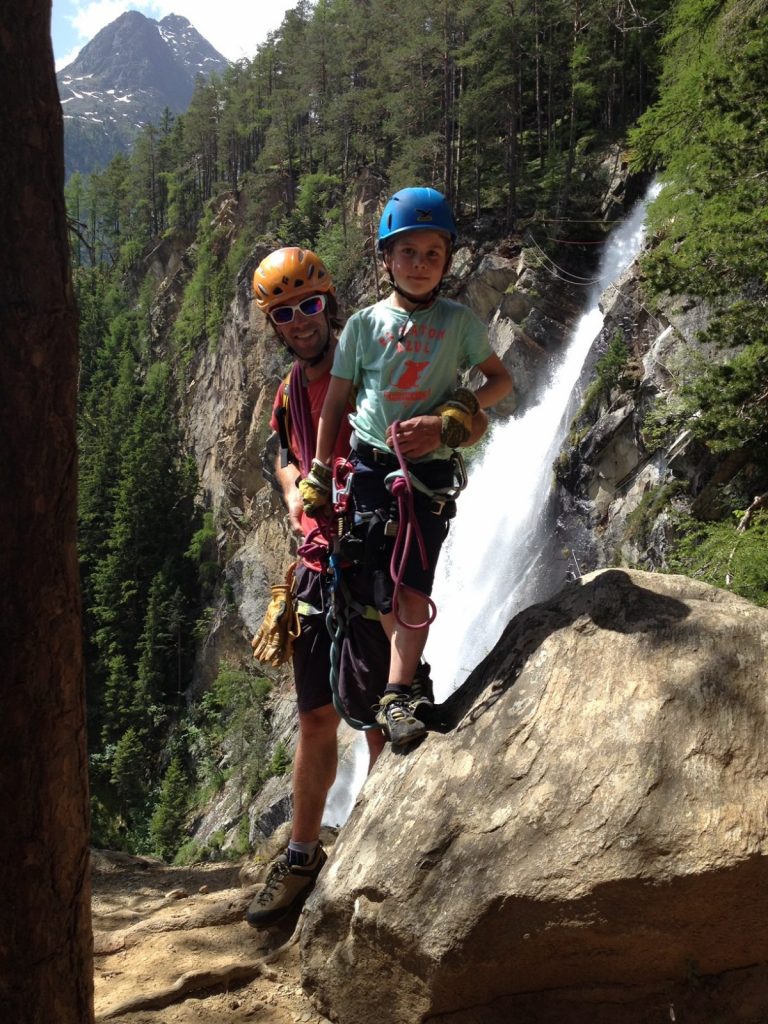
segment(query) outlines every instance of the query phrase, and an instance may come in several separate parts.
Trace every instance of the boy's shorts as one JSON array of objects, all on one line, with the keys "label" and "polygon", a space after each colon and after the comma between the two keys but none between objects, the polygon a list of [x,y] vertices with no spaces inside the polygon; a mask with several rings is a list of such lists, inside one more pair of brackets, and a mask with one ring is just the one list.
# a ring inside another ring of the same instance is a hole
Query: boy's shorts
[{"label": "boy's shorts", "polygon": [[[296,572],[297,590],[296,599],[314,609],[311,613],[300,615],[302,630],[294,645],[293,666],[298,708],[304,713],[333,703],[330,678],[331,662],[331,638],[325,623],[330,600],[329,584],[322,574],[301,564]],[[351,608],[341,642],[338,686],[343,705],[351,717],[366,723],[374,723],[373,707],[378,703],[387,683],[390,655],[389,642],[378,620],[368,618]],[[367,604],[363,574],[352,570],[345,579],[357,605],[361,607]]]},{"label": "boy's shorts", "polygon": [[[450,518],[444,514],[436,514],[432,509],[431,498],[414,488],[414,505],[416,517],[424,542],[428,567],[423,567],[417,538],[413,535],[402,580],[404,584],[426,595],[431,595],[438,557],[449,530]],[[373,465],[354,452],[351,461],[355,467],[351,487],[354,510],[362,514],[391,509],[392,518],[397,518],[397,502],[383,481],[398,465]],[[384,520],[368,533],[366,552],[366,567],[372,579],[376,573],[390,579],[390,561],[395,539],[384,535]],[[453,466],[449,460],[435,460],[412,466],[411,471],[426,486],[432,489],[450,488],[453,484]],[[382,610],[382,605],[377,591],[376,604]]]}]

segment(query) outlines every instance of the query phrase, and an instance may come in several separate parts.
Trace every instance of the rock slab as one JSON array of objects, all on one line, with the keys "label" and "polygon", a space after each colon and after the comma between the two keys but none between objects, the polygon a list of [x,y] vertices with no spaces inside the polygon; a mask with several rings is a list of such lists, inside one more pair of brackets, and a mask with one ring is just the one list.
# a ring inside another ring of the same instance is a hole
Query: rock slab
[{"label": "rock slab", "polygon": [[605,569],[567,586],[557,597],[525,610],[509,624],[496,648],[445,705],[454,727],[405,755],[387,750],[370,776],[310,901],[302,938],[302,980],[320,1010],[339,1024],[357,1024],[374,1013],[378,1024],[529,1022],[640,1022],[673,1019],[732,1022],[762,1020],[768,1012],[768,838],[768,610],[689,578]]}]

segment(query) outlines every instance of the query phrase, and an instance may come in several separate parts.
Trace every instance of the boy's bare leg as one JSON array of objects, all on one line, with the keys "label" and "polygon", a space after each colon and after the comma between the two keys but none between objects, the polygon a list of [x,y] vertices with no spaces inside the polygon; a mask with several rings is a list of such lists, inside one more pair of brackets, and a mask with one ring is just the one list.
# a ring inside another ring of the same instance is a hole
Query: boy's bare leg
[{"label": "boy's bare leg", "polygon": [[[389,683],[404,686],[411,685],[427,641],[429,629],[410,629],[398,623],[393,612],[381,617],[381,623],[390,641],[390,660]],[[416,592],[402,589],[399,594],[398,614],[405,623],[418,624],[426,621],[429,614],[429,605],[425,596]]]},{"label": "boy's bare leg", "polygon": [[374,765],[386,743],[386,738],[380,729],[366,730],[365,734],[368,747],[369,759],[368,772],[370,773]]},{"label": "boy's bare leg", "polygon": [[[394,613],[381,616],[382,625],[390,640],[390,665],[387,689],[381,699],[375,720],[386,730],[387,737],[393,746],[405,746],[422,737],[426,731],[425,723],[416,717],[410,705],[410,690],[427,640],[428,628],[410,629],[396,620]],[[414,591],[402,590],[399,597],[398,616],[404,623],[421,624],[428,618],[429,604],[425,596]]]}]

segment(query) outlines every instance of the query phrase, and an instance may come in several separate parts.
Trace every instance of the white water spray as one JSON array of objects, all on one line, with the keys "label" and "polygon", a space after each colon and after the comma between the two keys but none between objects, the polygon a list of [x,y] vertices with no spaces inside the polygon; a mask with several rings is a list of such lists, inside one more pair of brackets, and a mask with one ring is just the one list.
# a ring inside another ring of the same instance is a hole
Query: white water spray
[{"label": "white water spray", "polygon": [[[437,702],[443,702],[493,648],[509,620],[525,607],[542,599],[562,584],[564,571],[548,509],[552,478],[552,465],[563,442],[573,408],[575,392],[586,359],[605,319],[597,304],[601,295],[626,269],[642,248],[647,204],[658,195],[659,185],[654,185],[607,241],[585,311],[573,332],[539,403],[520,416],[493,427],[480,460],[472,466],[469,485],[458,501],[458,513],[440,558],[433,595],[439,611],[430,633],[425,655],[431,666]],[[323,822],[336,825],[344,823],[366,776],[368,756],[366,740],[361,732],[347,752],[327,801]]]},{"label": "white water spray", "polygon": [[547,514],[552,480],[552,466],[565,437],[574,395],[585,360],[604,323],[598,302],[604,290],[624,272],[643,246],[646,206],[658,193],[658,186],[654,186],[608,239],[587,305],[538,404],[519,417],[494,426],[479,462],[472,466],[469,485],[459,500],[458,513],[441,556],[433,594],[439,611],[424,652],[431,665],[437,701],[443,701],[493,648],[509,620],[523,608],[545,598],[551,588],[562,586],[564,570],[561,553],[555,553],[552,518]]},{"label": "white water spray", "polygon": [[342,825],[347,819],[352,809],[356,797],[365,781],[368,769],[369,757],[368,746],[363,732],[356,732],[353,741],[345,751],[339,762],[336,779],[327,797],[322,821],[324,825],[335,827]]}]

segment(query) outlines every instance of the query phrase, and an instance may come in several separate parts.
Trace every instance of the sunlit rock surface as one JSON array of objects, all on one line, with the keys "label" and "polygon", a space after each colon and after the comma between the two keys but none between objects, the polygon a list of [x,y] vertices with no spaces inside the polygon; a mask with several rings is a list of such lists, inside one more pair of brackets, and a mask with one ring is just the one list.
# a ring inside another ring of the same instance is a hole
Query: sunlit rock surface
[{"label": "sunlit rock surface", "polygon": [[549,602],[531,607],[511,621],[495,650],[446,704],[454,728],[445,735],[431,733],[419,748],[403,755],[387,750],[368,780],[312,898],[302,937],[303,979],[323,1013],[342,1024],[356,1024],[374,1014],[380,1024],[413,1024],[427,1019],[488,1024],[499,1020],[638,1023],[677,1006],[679,1019],[745,1021],[768,1011],[767,903],[768,610],[688,578],[606,569],[569,585]]}]

